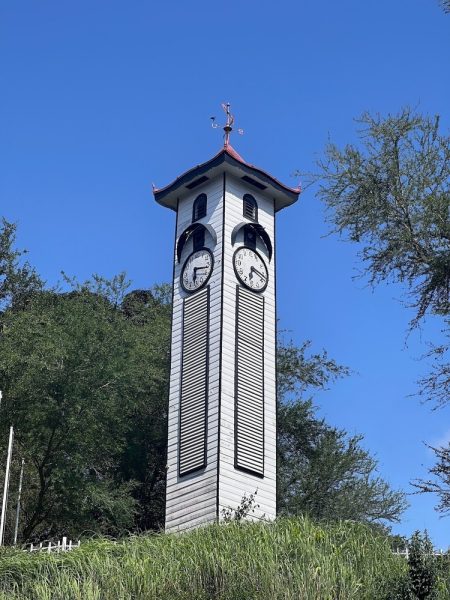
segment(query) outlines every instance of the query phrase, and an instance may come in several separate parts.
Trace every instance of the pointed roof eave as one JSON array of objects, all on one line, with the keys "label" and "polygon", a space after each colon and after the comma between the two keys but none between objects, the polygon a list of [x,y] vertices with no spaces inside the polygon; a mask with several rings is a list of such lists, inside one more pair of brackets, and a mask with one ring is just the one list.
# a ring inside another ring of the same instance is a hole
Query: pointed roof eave
[{"label": "pointed roof eave", "polygon": [[231,145],[232,144],[227,144],[229,145],[224,146],[224,148],[220,150],[218,154],[219,154],[224,151],[228,153],[231,156],[240,162],[244,164],[248,164],[246,162],[239,154]]},{"label": "pointed roof eave", "polygon": [[270,185],[275,198],[275,210],[277,211],[297,201],[299,195],[301,191],[300,187],[293,188],[286,186],[266,172],[246,162],[229,143],[221,149],[218,153],[209,160],[194,167],[185,172],[168,185],[159,189],[153,186],[153,192],[155,200],[161,205],[177,211],[177,198],[180,194],[180,187],[186,192],[196,186],[190,186],[196,180],[213,170],[218,172],[224,172],[226,164],[232,171],[245,173],[244,177],[251,177],[257,180],[264,190]]}]

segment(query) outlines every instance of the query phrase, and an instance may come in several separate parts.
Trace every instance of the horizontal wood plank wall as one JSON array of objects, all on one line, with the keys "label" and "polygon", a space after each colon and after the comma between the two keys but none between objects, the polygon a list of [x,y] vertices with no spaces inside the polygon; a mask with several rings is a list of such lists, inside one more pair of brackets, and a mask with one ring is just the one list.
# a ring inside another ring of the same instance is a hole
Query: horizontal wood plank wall
[{"label": "horizontal wood plank wall", "polygon": [[219,492],[219,513],[229,507],[236,508],[240,503],[243,495],[257,492],[256,501],[260,506],[255,511],[254,518],[273,519],[276,513],[276,396],[275,373],[275,248],[271,262],[269,263],[266,249],[258,238],[257,243],[257,250],[263,256],[268,267],[269,283],[263,294],[265,307],[264,329],[264,477],[242,471],[235,468],[235,410],[235,324],[236,279],[233,267],[233,253],[238,246],[243,245],[243,233],[239,234],[234,245],[230,244],[233,228],[240,223],[249,222],[243,215],[243,195],[251,192],[258,204],[258,221],[266,230],[274,242],[274,204],[272,198],[259,190],[250,190],[249,185],[228,174],[225,198],[224,263],[224,300],[222,364],[222,383]]},{"label": "horizontal wood plank wall", "polygon": [[[207,431],[206,466],[200,470],[181,477],[178,472],[179,410],[181,379],[183,300],[189,296],[180,288],[179,277],[183,263],[192,250],[192,240],[187,241],[179,264],[175,261],[174,282],[174,298],[172,332],[171,374],[169,398],[167,483],[166,502],[166,531],[181,531],[216,519],[216,485],[218,450],[218,402],[220,335],[221,281],[222,261],[222,232],[223,182],[222,177],[218,177],[180,199],[177,228],[177,239],[192,222],[192,204],[199,193],[207,193],[207,215],[198,222],[211,225],[217,234],[216,244],[206,235],[205,244],[214,254],[214,267],[209,283],[210,288],[209,347],[209,375]],[[172,260],[177,261],[176,254]]]}]

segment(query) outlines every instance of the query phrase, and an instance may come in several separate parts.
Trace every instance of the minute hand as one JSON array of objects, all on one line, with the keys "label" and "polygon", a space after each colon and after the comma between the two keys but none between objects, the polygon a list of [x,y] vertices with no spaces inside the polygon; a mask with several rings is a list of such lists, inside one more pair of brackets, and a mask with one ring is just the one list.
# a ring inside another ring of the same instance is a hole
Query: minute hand
[{"label": "minute hand", "polygon": [[196,275],[196,272],[199,270],[203,269],[207,269],[209,267],[205,266],[201,266],[197,267],[194,267],[194,275]]},{"label": "minute hand", "polygon": [[264,275],[253,266],[251,267],[251,271],[255,272],[258,275],[263,279],[266,280],[266,276]]},{"label": "minute hand", "polygon": [[197,271],[202,269],[206,269],[208,267],[204,266],[200,266],[198,267],[194,267],[193,272],[193,280],[195,284],[197,276]]}]

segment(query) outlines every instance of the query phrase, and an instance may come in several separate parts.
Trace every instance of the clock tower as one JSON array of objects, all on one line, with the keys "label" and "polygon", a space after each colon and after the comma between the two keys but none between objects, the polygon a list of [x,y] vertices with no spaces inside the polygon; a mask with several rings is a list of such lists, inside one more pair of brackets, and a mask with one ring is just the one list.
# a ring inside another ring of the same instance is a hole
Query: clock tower
[{"label": "clock tower", "polygon": [[155,201],[176,212],[173,282],[173,305],[169,407],[166,509],[166,531],[180,531],[221,519],[223,509],[238,507],[243,496],[257,492],[257,507],[251,518],[274,519],[276,514],[276,407],[275,214],[298,200],[300,189],[287,187],[265,172],[245,162],[229,143],[232,119],[226,104],[225,146],[210,160],[187,171],[166,187],[154,190]]}]

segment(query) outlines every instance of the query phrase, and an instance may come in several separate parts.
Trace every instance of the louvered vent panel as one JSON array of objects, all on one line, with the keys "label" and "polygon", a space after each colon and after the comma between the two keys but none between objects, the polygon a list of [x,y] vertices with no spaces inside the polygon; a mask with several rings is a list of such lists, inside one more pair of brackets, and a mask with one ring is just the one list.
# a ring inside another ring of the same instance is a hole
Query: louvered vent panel
[{"label": "louvered vent panel", "polygon": [[264,476],[264,373],[263,369],[264,349],[264,298],[241,287],[237,288],[236,362],[235,455],[235,467]]},{"label": "louvered vent panel", "polygon": [[206,438],[207,392],[209,319],[209,287],[184,300],[182,363],[181,388],[179,446],[179,472],[180,476],[204,467],[206,463]]}]

